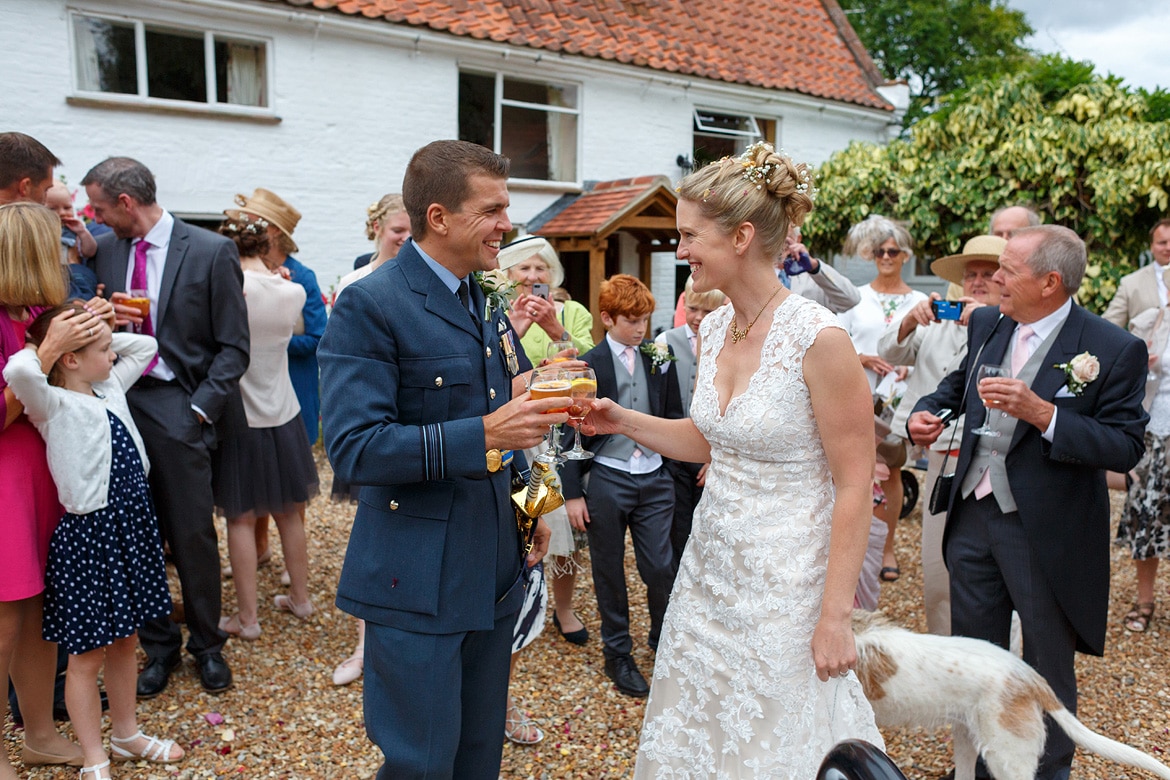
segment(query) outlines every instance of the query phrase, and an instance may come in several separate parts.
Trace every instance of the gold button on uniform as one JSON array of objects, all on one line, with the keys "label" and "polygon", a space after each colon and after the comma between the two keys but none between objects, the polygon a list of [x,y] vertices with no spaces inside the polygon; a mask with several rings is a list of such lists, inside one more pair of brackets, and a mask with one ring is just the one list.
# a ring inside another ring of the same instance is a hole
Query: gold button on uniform
[{"label": "gold button on uniform", "polygon": [[486,357],[491,358],[492,356],[492,351],[490,347],[486,347]]},{"label": "gold button on uniform", "polygon": [[441,388],[443,384],[443,378],[440,376],[435,378],[434,383],[435,381],[435,386]]},{"label": "gold button on uniform", "polygon": [[391,510],[396,510],[400,507],[399,506],[398,502],[395,500],[391,500],[389,506]]},{"label": "gold button on uniform", "polygon": [[494,400],[496,397],[496,392],[494,388],[489,390],[489,395],[490,399]]}]

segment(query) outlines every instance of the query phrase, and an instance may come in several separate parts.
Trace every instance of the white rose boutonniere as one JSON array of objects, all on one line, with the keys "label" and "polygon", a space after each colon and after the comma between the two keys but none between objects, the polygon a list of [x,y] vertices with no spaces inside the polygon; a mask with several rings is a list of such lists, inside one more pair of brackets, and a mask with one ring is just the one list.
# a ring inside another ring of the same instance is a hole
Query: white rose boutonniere
[{"label": "white rose boutonniere", "polygon": [[1098,378],[1100,370],[1100,364],[1097,357],[1087,352],[1077,355],[1068,362],[1054,365],[1054,367],[1064,372],[1067,378],[1067,389],[1074,395],[1078,396],[1082,394],[1086,386]]},{"label": "white rose boutonniere", "polygon": [[670,352],[667,345],[654,342],[650,342],[642,345],[640,351],[651,359],[651,374],[657,373],[658,369],[663,366],[676,361],[677,357]]},{"label": "white rose boutonniere", "polygon": [[517,284],[509,278],[506,272],[496,269],[488,272],[479,271],[473,274],[475,280],[483,292],[486,300],[484,319],[491,319],[493,312],[506,310],[510,305],[512,294]]}]

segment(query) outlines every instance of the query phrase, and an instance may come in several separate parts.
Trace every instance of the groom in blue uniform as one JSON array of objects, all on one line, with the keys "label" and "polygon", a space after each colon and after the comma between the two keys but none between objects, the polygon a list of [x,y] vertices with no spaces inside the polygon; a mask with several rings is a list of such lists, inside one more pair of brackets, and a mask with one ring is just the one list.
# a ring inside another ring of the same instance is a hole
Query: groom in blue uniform
[{"label": "groom in blue uniform", "polygon": [[[551,424],[567,421],[567,414],[541,414],[564,400],[513,397],[518,342],[502,310],[488,302],[473,273],[495,269],[500,241],[509,230],[508,160],[480,146],[460,141],[436,141],[415,152],[404,177],[403,194],[413,236],[393,262],[348,287],[338,299],[320,346],[325,446],[338,479],[363,486],[335,601],[342,610],[366,620],[364,711],[367,733],[386,755],[378,779],[497,778],[502,750],[511,640],[523,594],[525,561],[509,496],[509,451],[537,445]],[[547,548],[548,528],[542,522],[527,565],[534,565]]]}]

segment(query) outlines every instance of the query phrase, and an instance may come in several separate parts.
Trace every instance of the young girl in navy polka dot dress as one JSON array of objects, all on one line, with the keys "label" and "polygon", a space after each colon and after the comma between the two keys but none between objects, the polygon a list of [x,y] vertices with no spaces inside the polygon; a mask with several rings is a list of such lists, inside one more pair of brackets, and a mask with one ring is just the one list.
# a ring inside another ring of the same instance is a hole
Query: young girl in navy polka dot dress
[{"label": "young girl in navy polka dot dress", "polygon": [[125,392],[151,363],[158,349],[153,337],[113,332],[106,323],[94,328],[89,345],[61,356],[52,366],[42,366],[37,350],[52,318],[83,308],[78,301],[42,313],[27,329],[26,348],[11,358],[3,374],[46,443],[50,468],[66,513],[52,536],[46,577],[43,638],[60,644],[70,653],[65,702],[85,759],[79,780],[110,778],[110,765],[101,738],[101,710],[97,677],[103,663],[112,726],[111,751],[113,760],[142,760],[165,763],[180,760],[184,751],[172,741],[142,735],[136,721],[136,632],[146,621],[167,615],[172,611],[157,520],[145,476],[149,467],[144,445],[127,406]]}]

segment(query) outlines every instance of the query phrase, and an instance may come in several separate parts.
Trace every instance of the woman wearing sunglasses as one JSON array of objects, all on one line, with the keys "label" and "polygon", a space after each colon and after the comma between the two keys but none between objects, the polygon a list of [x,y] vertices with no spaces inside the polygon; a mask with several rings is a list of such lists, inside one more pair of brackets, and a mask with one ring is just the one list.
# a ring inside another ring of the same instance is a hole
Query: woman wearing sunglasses
[{"label": "woman wearing sunglasses", "polygon": [[[843,248],[844,254],[857,256],[874,263],[877,275],[870,283],[860,287],[861,300],[856,306],[839,315],[840,322],[848,332],[863,365],[876,401],[884,402],[901,395],[908,367],[892,365],[878,355],[878,340],[888,325],[899,321],[919,302],[927,298],[926,294],[912,289],[902,278],[903,267],[914,258],[910,235],[902,225],[880,215],[872,215],[850,229]],[[873,512],[887,524],[888,530],[880,574],[882,581],[893,582],[899,578],[900,572],[894,550],[894,531],[903,506],[903,490],[899,461],[890,462],[891,476],[880,484],[884,500]]]}]

